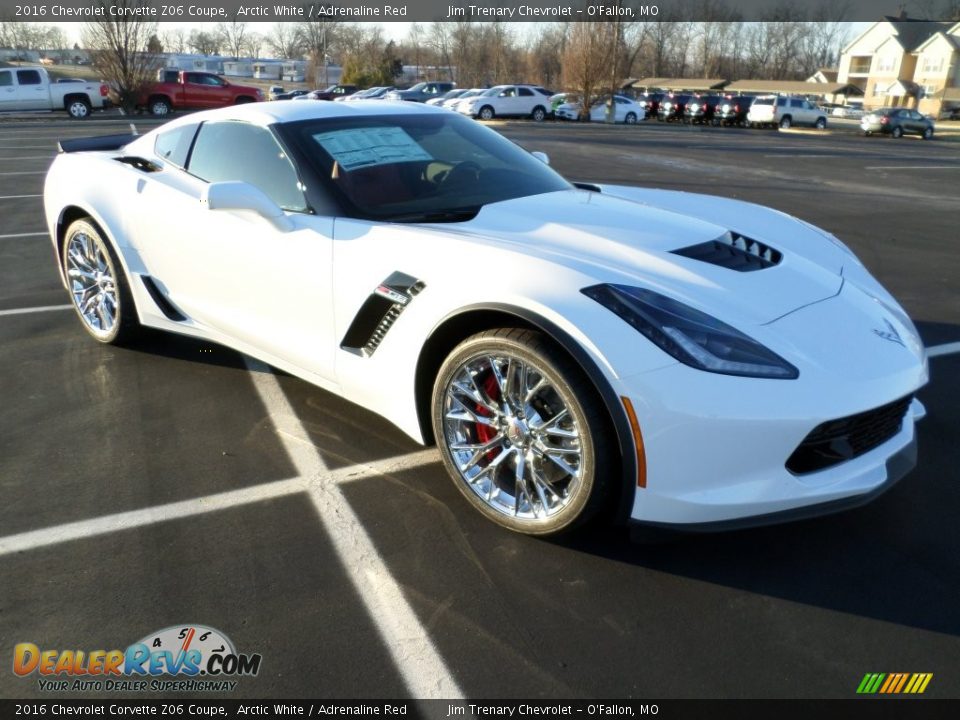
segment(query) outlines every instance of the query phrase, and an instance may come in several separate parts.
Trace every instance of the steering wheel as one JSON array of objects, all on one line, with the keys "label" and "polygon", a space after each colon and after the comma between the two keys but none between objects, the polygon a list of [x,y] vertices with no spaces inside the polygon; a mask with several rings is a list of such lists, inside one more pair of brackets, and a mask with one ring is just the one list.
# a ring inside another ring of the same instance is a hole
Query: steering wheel
[{"label": "steering wheel", "polygon": [[[454,165],[450,170],[437,179],[438,186],[442,188],[449,187],[455,187],[468,179],[473,181],[477,180],[482,169],[476,162],[467,160]],[[468,174],[472,174],[472,179]]]}]

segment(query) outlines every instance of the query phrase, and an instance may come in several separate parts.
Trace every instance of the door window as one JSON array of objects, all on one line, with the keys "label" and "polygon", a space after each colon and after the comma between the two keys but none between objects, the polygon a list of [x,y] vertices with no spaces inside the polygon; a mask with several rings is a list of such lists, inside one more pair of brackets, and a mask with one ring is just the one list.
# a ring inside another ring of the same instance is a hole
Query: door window
[{"label": "door window", "polygon": [[246,182],[260,189],[283,209],[302,212],[306,210],[306,204],[296,172],[289,158],[269,130],[242,122],[227,121],[211,123],[203,123],[189,158],[188,172],[208,182],[237,181]]},{"label": "door window", "polygon": [[7,70],[8,71],[0,71],[0,87],[7,86],[12,86],[13,84],[12,72]]},{"label": "door window", "polygon": [[41,77],[39,72],[35,70],[17,70],[17,77],[19,85],[38,85],[42,83]]}]

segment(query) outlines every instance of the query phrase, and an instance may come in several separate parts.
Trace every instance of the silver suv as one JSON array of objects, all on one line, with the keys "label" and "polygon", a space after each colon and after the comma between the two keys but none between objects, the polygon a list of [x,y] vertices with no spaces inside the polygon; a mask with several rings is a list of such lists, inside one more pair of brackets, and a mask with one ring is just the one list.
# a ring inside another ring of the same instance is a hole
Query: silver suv
[{"label": "silver suv", "polygon": [[806,99],[770,95],[755,98],[746,117],[750,127],[778,126],[785,129],[795,125],[809,125],[819,129],[824,129],[827,124],[827,117],[826,112]]}]

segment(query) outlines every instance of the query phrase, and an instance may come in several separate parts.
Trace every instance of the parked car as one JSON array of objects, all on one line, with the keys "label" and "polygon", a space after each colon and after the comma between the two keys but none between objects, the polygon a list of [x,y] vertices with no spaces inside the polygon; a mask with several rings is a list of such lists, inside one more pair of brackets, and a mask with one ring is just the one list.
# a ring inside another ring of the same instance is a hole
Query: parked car
[{"label": "parked car", "polygon": [[276,95],[271,99],[275,100],[291,100],[300,96],[308,94],[310,91],[302,89],[299,89],[281,93]]},{"label": "parked car", "polygon": [[64,110],[74,119],[83,119],[88,117],[93,109],[104,109],[110,107],[109,87],[104,83],[86,81],[63,83],[52,83],[45,67],[39,66],[22,66],[14,68],[0,68],[0,112],[11,111],[45,111]]},{"label": "parked car", "polygon": [[806,99],[781,96],[768,95],[756,97],[750,107],[747,118],[748,123],[752,126],[769,126],[787,129],[795,125],[809,125],[819,129],[827,128],[827,113]]},{"label": "parked car", "polygon": [[748,113],[754,99],[753,96],[739,95],[741,96],[727,96],[722,99],[716,112],[715,117],[721,124],[728,125],[735,125],[743,127],[747,126],[747,121]]},{"label": "parked car", "polygon": [[694,96],[685,94],[665,96],[661,101],[657,113],[657,119],[664,122],[679,121],[683,119],[686,103]]},{"label": "parked car", "polygon": [[474,88],[467,90],[461,95],[451,99],[445,100],[440,103],[440,107],[455,111],[459,103],[481,95],[487,89],[483,88]]},{"label": "parked car", "polygon": [[406,90],[394,90],[386,94],[384,99],[389,100],[397,100],[413,102],[423,102],[440,96],[455,88],[456,84],[452,82],[442,81],[431,81],[419,83]]},{"label": "parked car", "polygon": [[158,81],[150,85],[143,91],[138,105],[146,108],[152,115],[165,116],[174,110],[187,109],[207,109],[254,102],[263,100],[263,94],[259,88],[234,84],[213,73],[194,71],[179,71],[174,69],[158,70]]},{"label": "parked car", "polygon": [[647,93],[640,95],[637,99],[637,103],[645,110],[646,118],[653,118],[657,117],[660,105],[665,95],[664,93]]},{"label": "parked car", "polygon": [[[645,110],[631,98],[620,95],[614,95],[615,109],[614,123],[634,124],[645,119]],[[555,111],[557,119],[570,120],[580,120],[582,106],[580,102],[562,104]],[[589,119],[593,122],[607,122],[609,96],[598,100],[590,107]]]},{"label": "parked car", "polygon": [[267,100],[273,101],[279,99],[279,95],[283,94],[286,92],[283,86],[273,85],[268,88],[267,95]]},{"label": "parked car", "polygon": [[426,105],[439,106],[448,101],[458,99],[468,92],[469,88],[462,88],[460,89],[453,89],[441,95],[425,101]]},{"label": "parked car", "polygon": [[717,95],[693,96],[686,104],[684,108],[683,120],[685,123],[702,124],[719,124],[716,114],[719,105],[723,100],[722,96]]},{"label": "parked car", "polygon": [[341,98],[337,98],[338,101],[354,101],[368,99],[384,99],[387,94],[395,89],[393,86],[375,86]]},{"label": "parked car", "polygon": [[916,134],[921,136],[926,140],[933,139],[935,128],[933,120],[912,109],[887,107],[870,111],[861,118],[860,126],[865,135],[869,136],[874,133],[889,134],[894,138],[898,138],[905,134]]},{"label": "parked car", "polygon": [[547,99],[550,106],[550,113],[555,115],[556,110],[562,105],[567,104],[579,104],[581,101],[581,96],[576,93],[570,93],[565,92],[553,94]]},{"label": "parked car", "polygon": [[547,116],[551,92],[541,87],[529,85],[499,85],[485,91],[480,95],[458,103],[456,109],[460,113],[484,120],[490,120],[496,117],[530,117],[536,121],[543,121]]},{"label": "parked car", "polygon": [[862,106],[846,105],[840,105],[831,109],[830,114],[834,117],[857,119],[862,118],[864,111]]},{"label": "parked car", "polygon": [[[382,415],[419,443],[435,443],[451,481],[470,507],[507,530],[541,536],[557,534],[600,517],[694,530],[783,521],[859,505],[889,488],[916,463],[916,423],[925,412],[915,394],[929,380],[925,348],[906,312],[837,238],[783,212],[717,196],[613,185],[574,186],[522,147],[460,115],[410,103],[345,105],[290,102],[218,109],[179,118],[144,135],[64,140],[44,184],[44,216],[58,273],[82,330],[100,344],[133,344],[143,325],[229,346]],[[100,372],[103,393],[121,396],[148,378]],[[96,363],[76,363],[70,373],[97,373]]]},{"label": "parked car", "polygon": [[335,84],[323,89],[318,89],[307,93],[306,97],[311,100],[332,101],[340,97],[345,97],[354,94],[359,90],[358,86],[350,84]]},{"label": "parked car", "polygon": [[947,109],[942,112],[941,119],[948,120],[960,120],[960,106]]}]

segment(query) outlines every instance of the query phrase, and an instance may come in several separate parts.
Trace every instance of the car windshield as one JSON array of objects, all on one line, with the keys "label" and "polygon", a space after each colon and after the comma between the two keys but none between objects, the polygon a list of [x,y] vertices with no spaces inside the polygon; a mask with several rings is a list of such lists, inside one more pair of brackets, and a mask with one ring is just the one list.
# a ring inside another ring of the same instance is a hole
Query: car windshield
[{"label": "car windshield", "polygon": [[408,92],[412,92],[419,91],[425,88],[426,87],[426,83],[425,82],[421,82],[416,84],[408,89]]},{"label": "car windshield", "polygon": [[302,121],[281,126],[303,150],[332,193],[339,197],[348,215],[369,219],[405,222],[453,222],[471,219],[486,204],[572,188],[570,184],[538,159],[495,132],[461,116],[421,113],[396,115],[375,115],[359,118],[331,118]]},{"label": "car windshield", "polygon": [[505,89],[506,86],[496,86],[485,91],[481,93],[481,96],[487,97],[491,97],[496,96]]}]

